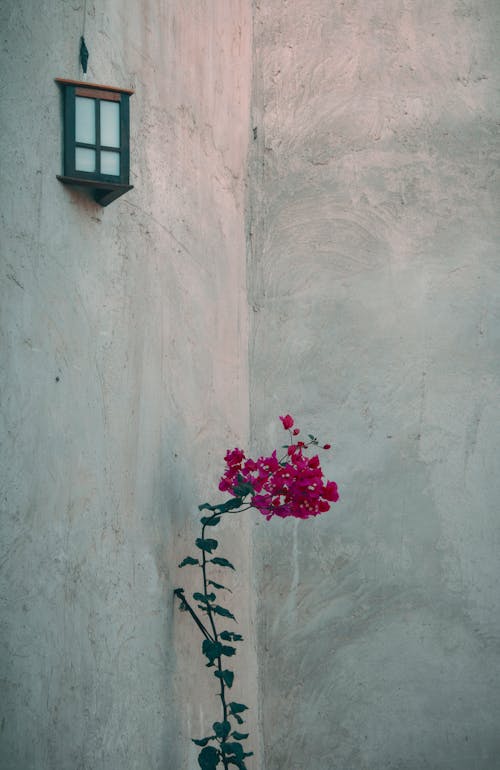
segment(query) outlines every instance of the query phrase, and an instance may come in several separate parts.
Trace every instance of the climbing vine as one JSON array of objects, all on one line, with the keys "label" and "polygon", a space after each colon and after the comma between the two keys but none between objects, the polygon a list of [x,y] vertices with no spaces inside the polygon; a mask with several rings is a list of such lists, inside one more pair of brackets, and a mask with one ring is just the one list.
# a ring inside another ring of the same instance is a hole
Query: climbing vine
[{"label": "climbing vine", "polygon": [[[268,519],[274,517],[307,519],[328,511],[332,503],[339,499],[337,484],[333,481],[325,481],[318,454],[308,455],[310,448],[319,446],[318,439],[310,433],[306,442],[299,437],[301,433],[290,414],[280,417],[284,429],[288,432],[289,442],[283,446],[279,458],[276,449],[270,456],[262,456],[255,460],[246,457],[241,449],[228,450],[225,456],[225,469],[219,484],[219,491],[233,495],[221,504],[213,505],[206,503],[200,505],[201,536],[195,542],[197,556],[185,557],[178,567],[193,567],[200,570],[201,586],[188,601],[183,588],[176,588],[174,593],[180,601],[180,608],[189,614],[203,637],[201,651],[218,682],[220,703],[219,721],[213,721],[210,735],[192,740],[201,749],[197,759],[201,770],[230,770],[231,766],[243,770],[248,770],[244,760],[254,753],[244,749],[249,734],[243,731],[244,718],[242,714],[248,709],[247,705],[229,699],[229,692],[233,686],[235,674],[228,661],[237,653],[237,645],[244,640],[241,635],[224,627],[237,619],[218,597],[221,592],[231,591],[229,587],[213,579],[213,569],[235,570],[234,565],[224,557],[214,555],[219,546],[218,540],[206,534],[219,525],[224,516],[238,514],[254,508]],[[330,450],[330,444],[323,444],[321,449]]]}]

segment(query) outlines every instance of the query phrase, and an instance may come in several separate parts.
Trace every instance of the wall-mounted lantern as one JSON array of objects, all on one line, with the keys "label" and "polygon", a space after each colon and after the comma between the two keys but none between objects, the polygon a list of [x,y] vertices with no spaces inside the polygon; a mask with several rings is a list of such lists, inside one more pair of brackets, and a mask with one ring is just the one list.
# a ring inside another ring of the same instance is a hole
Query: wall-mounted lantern
[{"label": "wall-mounted lantern", "polygon": [[133,187],[129,182],[129,97],[134,91],[58,78],[55,80],[63,90],[64,102],[64,174],[56,176],[62,183],[90,188],[96,201],[104,207]]}]

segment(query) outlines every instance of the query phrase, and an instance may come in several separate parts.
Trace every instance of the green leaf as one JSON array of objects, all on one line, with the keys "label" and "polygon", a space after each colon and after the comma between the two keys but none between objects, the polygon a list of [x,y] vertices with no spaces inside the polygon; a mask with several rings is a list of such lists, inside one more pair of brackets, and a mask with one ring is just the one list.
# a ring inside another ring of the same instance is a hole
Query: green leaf
[{"label": "green leaf", "polygon": [[203,602],[208,604],[208,603],[213,601],[216,599],[216,595],[213,593],[206,595],[198,592],[194,592],[196,593],[193,593],[193,599],[197,601]]},{"label": "green leaf", "polygon": [[244,754],[243,746],[239,743],[235,742],[222,742],[221,745],[221,749],[223,749],[225,753],[233,755],[239,759],[242,759]]},{"label": "green leaf", "polygon": [[219,759],[219,752],[216,748],[209,746],[203,748],[198,757],[198,762],[200,766],[201,770],[217,770],[217,767]]},{"label": "green leaf", "polygon": [[254,488],[252,484],[247,482],[241,482],[236,485],[233,489],[233,491],[239,498],[243,498],[249,494],[254,494]]},{"label": "green leaf", "polygon": [[218,544],[218,540],[207,538],[209,539],[197,538],[195,542],[197,547],[204,551],[206,551],[210,553],[217,548]]},{"label": "green leaf", "polygon": [[231,498],[223,504],[218,506],[218,510],[222,513],[230,511],[240,507],[243,502],[240,496],[235,498]]},{"label": "green leaf", "polygon": [[234,642],[243,640],[243,637],[239,634],[235,633],[225,630],[219,634],[220,638],[226,641],[234,641]]},{"label": "green leaf", "polygon": [[217,678],[222,679],[229,688],[231,688],[234,680],[234,673],[229,670],[224,670],[220,671],[215,671],[214,674]]},{"label": "green leaf", "polygon": [[215,642],[208,639],[204,639],[202,643],[202,651],[209,661],[208,666],[213,666],[215,661],[221,654],[223,645],[220,644],[220,642]]},{"label": "green leaf", "polygon": [[222,655],[230,657],[234,655],[236,652],[236,648],[232,646],[226,645],[222,645],[221,654]]},{"label": "green leaf", "polygon": [[200,739],[191,739],[196,745],[201,746],[203,747],[207,745],[208,741],[212,739],[212,737],[206,737],[208,738]]},{"label": "green leaf", "polygon": [[233,755],[229,757],[227,757],[227,759],[228,763],[238,768],[238,770],[248,770],[246,764],[245,764],[243,759]]},{"label": "green leaf", "polygon": [[216,526],[220,521],[220,517],[218,516],[205,516],[200,519],[201,523],[205,526]]},{"label": "green leaf", "polygon": [[216,605],[212,607],[213,612],[221,616],[230,618],[234,620],[236,620],[233,614],[227,609],[218,605]]},{"label": "green leaf", "polygon": [[212,580],[208,580],[208,583],[215,587],[217,589],[222,589],[227,590],[232,593],[231,589],[230,589],[227,587]]},{"label": "green leaf", "polygon": [[248,707],[243,704],[235,703],[237,702],[233,702],[228,705],[231,714],[236,720],[240,725],[244,723],[244,721],[240,715],[243,711],[247,710]]},{"label": "green leaf", "polygon": [[212,724],[216,737],[225,739],[228,735],[231,729],[231,726],[229,721],[226,720],[222,722],[215,722]]},{"label": "green leaf", "polygon": [[229,763],[236,766],[240,770],[247,770],[244,760],[245,757],[252,756],[254,752],[249,752],[245,753],[242,746],[238,743],[234,742],[221,742],[221,748]]},{"label": "green leaf", "polygon": [[178,566],[181,568],[187,565],[198,565],[200,564],[199,560],[193,557],[187,556]]},{"label": "green leaf", "polygon": [[226,559],[221,557],[215,557],[209,560],[211,562],[220,566],[228,567],[234,570],[235,569],[233,565]]},{"label": "green leaf", "polygon": [[198,508],[200,511],[205,510],[216,511],[218,507],[219,506],[213,506],[208,503],[204,503],[200,505],[199,504]]},{"label": "green leaf", "polygon": [[234,731],[230,734],[238,741],[239,741],[247,739],[249,735],[249,733],[245,734],[237,732],[238,731]]}]

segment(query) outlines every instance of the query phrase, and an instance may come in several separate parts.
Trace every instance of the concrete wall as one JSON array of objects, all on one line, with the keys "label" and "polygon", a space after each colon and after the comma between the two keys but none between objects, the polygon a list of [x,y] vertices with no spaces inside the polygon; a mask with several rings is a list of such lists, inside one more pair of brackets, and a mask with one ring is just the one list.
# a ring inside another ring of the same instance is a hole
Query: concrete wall
[{"label": "concrete wall", "polygon": [[253,123],[257,130],[252,162],[252,254],[249,272],[249,297],[252,308],[251,377],[251,426],[255,450],[280,438],[271,416],[290,411],[306,429],[334,442],[335,454],[324,461],[329,475],[340,483],[342,502],[321,520],[260,522],[255,537],[261,713],[267,770],[445,770],[490,770],[500,767],[499,706],[499,479],[498,475],[499,395],[499,267],[495,245],[498,191],[494,186],[497,143],[499,5],[487,0],[424,2],[301,0],[264,0],[255,6],[255,87]]},{"label": "concrete wall", "polygon": [[[254,4],[254,79],[251,187],[245,199],[252,50],[251,0],[77,2],[6,0],[0,5],[1,52],[0,131],[3,146],[0,269],[2,442],[0,767],[4,770],[116,770],[193,770],[197,751],[189,741],[211,721],[216,700],[199,658],[199,642],[187,618],[173,610],[172,588],[191,579],[175,567],[196,534],[196,503],[211,496],[225,447],[248,443],[248,377],[254,450],[282,442],[276,416],[290,410],[304,428],[334,441],[335,453],[324,460],[327,473],[341,484],[342,503],[315,522],[266,521],[253,514],[255,570],[251,568],[248,524],[225,528],[223,539],[240,569],[234,586],[242,632],[250,638],[238,661],[237,699],[256,706],[256,659],[260,666],[259,714],[265,755],[248,763],[266,770],[489,770],[500,765],[499,718],[498,496],[498,270],[495,251],[494,175],[498,14],[495,2],[400,3],[263,0]],[[60,99],[53,77],[81,78],[77,57],[86,6],[85,35],[90,52],[88,80],[132,88],[132,191],[104,210],[54,179],[61,169]],[[245,202],[250,242],[248,289],[252,320],[248,374],[245,254]],[[253,643],[251,586],[258,595],[258,640]],[[256,707],[248,722],[258,751]]]},{"label": "concrete wall", "polygon": [[[225,447],[246,442],[247,414],[244,198],[251,73],[251,9],[248,0],[84,2],[5,0],[0,5],[2,37],[0,123],[2,141],[1,272],[2,465],[0,766],[5,770],[161,770],[197,767],[196,751],[189,739],[203,734],[215,700],[215,687],[205,675],[197,636],[187,617],[173,610],[172,591],[181,579],[176,567],[197,532],[196,504],[214,491]],[[86,4],[85,36],[90,53],[88,81],[136,89],[131,101],[131,176],[135,189],[105,209],[55,179],[61,168],[60,96],[54,77],[81,78],[77,53]],[[227,537],[238,545],[241,589],[248,585],[248,541],[245,526]],[[248,651],[240,681],[248,688],[255,666]],[[246,591],[239,593],[244,618]]]}]

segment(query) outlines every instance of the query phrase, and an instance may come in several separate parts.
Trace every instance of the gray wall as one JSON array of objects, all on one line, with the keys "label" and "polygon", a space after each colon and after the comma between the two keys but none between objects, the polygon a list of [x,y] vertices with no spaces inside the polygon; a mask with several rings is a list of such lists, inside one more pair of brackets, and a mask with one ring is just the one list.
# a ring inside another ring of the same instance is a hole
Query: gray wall
[{"label": "gray wall", "polygon": [[[85,34],[91,57],[87,80],[132,88],[132,181],[136,188],[104,210],[54,179],[61,169],[60,98],[53,77],[80,78],[77,56],[85,3],[5,1],[0,5],[1,51],[0,132],[3,144],[1,227],[1,655],[0,767],[4,770],[186,770],[198,766],[190,737],[203,735],[217,701],[199,659],[199,641],[185,616],[173,611],[172,588],[191,579],[175,567],[196,535],[196,504],[212,496],[225,447],[247,444],[249,426],[255,452],[282,441],[276,416],[290,410],[304,428],[333,441],[335,452],[324,457],[325,470],[341,485],[342,500],[332,512],[312,522],[265,521],[257,514],[224,530],[224,542],[240,567],[234,586],[241,631],[249,638],[238,661],[236,698],[254,706],[249,724],[258,750],[258,715],[265,755],[248,763],[269,770],[492,770],[499,765],[498,472],[498,272],[494,248],[494,179],[498,14],[496,2],[401,3],[262,0],[254,5],[254,49],[250,0],[176,0],[172,3],[87,0]],[[245,258],[245,215],[249,249],[248,297],[251,314],[249,358]],[[245,188],[249,126],[255,126],[248,192]],[[253,117],[249,119],[252,55],[254,72]],[[254,531],[254,567],[250,562],[250,529]],[[251,623],[257,595],[257,640]]]},{"label": "gray wall", "polygon": [[499,549],[499,267],[495,246],[498,191],[494,186],[497,143],[499,4],[492,1],[395,2],[265,1],[256,5],[254,126],[258,127],[252,162],[252,231],[249,296],[252,312],[251,354],[251,425],[254,449],[263,449],[279,435],[271,416],[290,411],[306,429],[334,442],[334,455],[325,457],[326,472],[340,483],[342,501],[319,521],[259,523],[255,537],[260,698],[266,770],[425,770],[490,770],[500,767]]},{"label": "gray wall", "polygon": [[[55,179],[61,171],[60,95],[54,77],[82,78],[77,59],[84,2],[5,0],[0,5],[2,35],[0,121],[2,144],[1,340],[2,400],[0,767],[4,770],[177,770],[197,766],[195,748],[189,739],[203,734],[213,712],[215,687],[206,679],[197,637],[186,616],[173,611],[172,590],[181,578],[176,568],[196,533],[196,504],[214,493],[225,447],[246,442],[247,417],[244,185],[248,136],[251,65],[251,9],[247,0],[213,2],[87,1],[85,35],[90,54],[88,81],[136,89],[131,101],[131,176],[135,189],[104,209]],[[239,535],[239,580],[246,585],[248,546],[244,528]],[[251,683],[251,651],[241,665]],[[241,615],[246,616],[245,591],[240,592]]]}]

